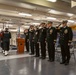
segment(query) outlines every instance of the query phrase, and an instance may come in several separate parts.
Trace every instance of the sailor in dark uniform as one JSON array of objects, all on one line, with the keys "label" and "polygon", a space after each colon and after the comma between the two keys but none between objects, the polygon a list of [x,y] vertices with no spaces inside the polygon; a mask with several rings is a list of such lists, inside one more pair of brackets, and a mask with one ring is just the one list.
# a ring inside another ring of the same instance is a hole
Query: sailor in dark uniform
[{"label": "sailor in dark uniform", "polygon": [[26,51],[29,52],[29,30],[27,29],[26,28],[24,32],[25,38],[25,39]]},{"label": "sailor in dark uniform", "polygon": [[70,60],[70,45],[72,41],[73,35],[72,29],[71,28],[67,26],[67,22],[69,22],[65,20],[65,21],[62,22],[63,27],[60,28],[60,36],[59,41],[61,49],[62,58],[62,62],[59,64],[63,64],[68,65]]},{"label": "sailor in dark uniform", "polygon": [[39,33],[39,41],[41,49],[41,58],[44,59],[46,58],[46,41],[45,43],[46,39],[46,24],[45,23],[41,23],[42,28],[40,28]]},{"label": "sailor in dark uniform", "polygon": [[3,43],[5,54],[6,57],[8,54],[10,42],[11,36],[11,34],[8,30],[8,28],[5,28],[5,31],[3,33]]},{"label": "sailor in dark uniform", "polygon": [[48,22],[47,27],[48,27],[47,32],[47,46],[49,59],[48,61],[53,62],[55,59],[55,45],[57,37],[56,27],[55,29],[52,25],[52,22]]},{"label": "sailor in dark uniform", "polygon": [[34,26],[36,27],[33,29],[35,29],[34,36],[34,42],[36,54],[35,56],[38,57],[40,56],[39,49],[39,42],[38,44],[39,37],[39,33],[38,26]]},{"label": "sailor in dark uniform", "polygon": [[34,55],[34,26],[30,26],[29,32],[29,36],[30,48],[31,52],[30,55]]}]

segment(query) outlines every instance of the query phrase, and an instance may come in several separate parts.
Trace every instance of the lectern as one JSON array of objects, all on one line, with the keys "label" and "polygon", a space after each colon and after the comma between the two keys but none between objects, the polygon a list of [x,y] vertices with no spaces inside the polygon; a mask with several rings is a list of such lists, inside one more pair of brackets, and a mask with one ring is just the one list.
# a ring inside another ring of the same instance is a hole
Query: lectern
[{"label": "lectern", "polygon": [[21,38],[17,38],[17,53],[20,54],[24,53],[24,49],[25,43],[25,39]]}]

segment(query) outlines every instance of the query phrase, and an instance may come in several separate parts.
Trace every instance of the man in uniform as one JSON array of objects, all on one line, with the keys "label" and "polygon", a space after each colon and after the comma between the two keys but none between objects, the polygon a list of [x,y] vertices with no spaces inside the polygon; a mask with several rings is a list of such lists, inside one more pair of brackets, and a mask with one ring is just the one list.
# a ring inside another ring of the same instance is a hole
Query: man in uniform
[{"label": "man in uniform", "polygon": [[46,39],[46,24],[45,23],[41,23],[42,28],[40,28],[39,33],[39,41],[41,48],[41,58],[44,59],[46,58],[46,41],[45,43]]},{"label": "man in uniform", "polygon": [[29,33],[29,39],[31,52],[30,55],[34,55],[34,26],[30,26]]},{"label": "man in uniform", "polygon": [[34,31],[35,29],[34,36],[34,42],[36,53],[35,57],[39,57],[40,56],[39,51],[39,42],[38,44],[39,37],[39,33],[38,26],[35,26]]},{"label": "man in uniform", "polygon": [[48,52],[49,60],[47,61],[54,62],[55,58],[55,45],[57,37],[57,33],[55,28],[52,26],[52,22],[50,22],[52,21],[48,22],[47,27],[48,27],[47,32],[47,44],[48,48],[47,46]]},{"label": "man in uniform", "polygon": [[26,28],[24,32],[25,38],[25,43],[27,52],[29,52],[29,30],[27,29]]},{"label": "man in uniform", "polygon": [[3,33],[3,43],[5,54],[6,57],[8,54],[10,42],[11,36],[11,34],[8,30],[8,28],[5,28],[5,31]]},{"label": "man in uniform", "polygon": [[72,41],[73,35],[72,29],[71,28],[67,26],[67,22],[69,22],[65,20],[65,21],[62,22],[63,27],[60,28],[60,36],[59,41],[61,49],[62,58],[62,62],[59,64],[63,64],[68,65],[69,64],[70,56],[70,45]]}]

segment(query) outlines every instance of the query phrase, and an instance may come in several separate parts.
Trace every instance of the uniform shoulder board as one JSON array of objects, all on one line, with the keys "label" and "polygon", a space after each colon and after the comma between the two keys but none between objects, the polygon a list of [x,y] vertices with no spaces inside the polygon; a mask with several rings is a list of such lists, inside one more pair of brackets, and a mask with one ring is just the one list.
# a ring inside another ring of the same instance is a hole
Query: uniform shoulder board
[{"label": "uniform shoulder board", "polygon": [[68,30],[72,29],[70,28],[72,27],[67,27]]}]

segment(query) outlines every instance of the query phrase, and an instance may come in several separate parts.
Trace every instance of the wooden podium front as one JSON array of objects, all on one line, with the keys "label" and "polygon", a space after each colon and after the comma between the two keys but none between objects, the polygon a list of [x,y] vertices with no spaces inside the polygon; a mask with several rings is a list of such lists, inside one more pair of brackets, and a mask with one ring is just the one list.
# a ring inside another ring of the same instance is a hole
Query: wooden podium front
[{"label": "wooden podium front", "polygon": [[17,38],[17,53],[20,54],[24,53],[24,49],[25,43],[25,39],[19,38]]}]

